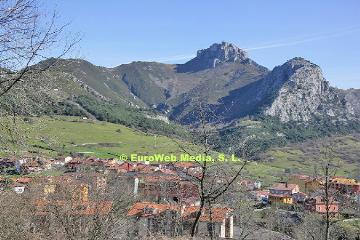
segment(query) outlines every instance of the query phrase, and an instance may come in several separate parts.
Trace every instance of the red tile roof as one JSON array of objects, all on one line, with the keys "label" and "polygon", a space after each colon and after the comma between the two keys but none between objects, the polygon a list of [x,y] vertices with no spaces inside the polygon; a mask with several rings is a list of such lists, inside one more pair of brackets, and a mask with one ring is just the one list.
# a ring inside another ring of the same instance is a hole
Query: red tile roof
[{"label": "red tile roof", "polygon": [[175,163],[174,164],[175,167],[184,168],[193,168],[198,166],[193,163],[189,162],[177,162]]},{"label": "red tile roof", "polygon": [[[171,210],[175,211],[179,210],[179,206],[168,204],[159,204],[148,202],[137,202],[139,203],[135,203],[130,209],[127,214],[127,216],[139,216],[145,217],[155,215],[157,215],[167,210]],[[152,213],[148,213],[144,210],[148,208],[149,209],[153,209],[153,211]]]},{"label": "red tile roof", "polygon": [[26,184],[30,183],[32,180],[31,178],[25,177],[21,177],[17,179],[16,180],[17,183]]},{"label": "red tile roof", "polygon": [[[210,220],[213,222],[222,222],[226,217],[226,215],[232,211],[232,209],[224,207],[212,207],[211,210],[211,216],[209,209],[204,209],[202,214],[200,218],[200,221],[205,222],[210,222]],[[186,207],[183,214],[185,218],[198,212],[200,208],[197,206]]]},{"label": "red tile roof", "polygon": [[165,173],[164,174],[174,175],[177,173],[174,171],[169,169],[163,168],[161,169],[156,170],[159,172]]},{"label": "red tile roof", "polygon": [[286,190],[291,191],[296,188],[298,188],[298,185],[296,184],[290,184],[282,183],[278,183],[274,185],[269,189],[280,190]]},{"label": "red tile roof", "polygon": [[134,168],[133,164],[126,162],[123,163],[119,165],[116,165],[116,168],[122,169],[128,171],[132,171]]},{"label": "red tile roof", "polygon": [[154,171],[155,169],[155,167],[150,165],[141,164],[137,164],[137,166],[133,169],[136,171],[144,173],[150,173]]}]

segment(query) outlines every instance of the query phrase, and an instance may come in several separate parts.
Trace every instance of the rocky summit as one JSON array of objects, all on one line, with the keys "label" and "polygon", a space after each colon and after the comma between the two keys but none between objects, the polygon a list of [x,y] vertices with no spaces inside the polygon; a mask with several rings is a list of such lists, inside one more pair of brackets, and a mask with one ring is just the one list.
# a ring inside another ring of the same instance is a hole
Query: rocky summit
[{"label": "rocky summit", "polygon": [[220,64],[228,62],[235,63],[235,62],[244,63],[249,63],[252,61],[248,57],[247,53],[243,50],[231,43],[225,42],[220,43],[214,43],[208,48],[197,51],[197,56],[193,59],[182,65],[178,65],[178,72],[194,72],[210,68],[214,68]]},{"label": "rocky summit", "polygon": [[309,121],[315,115],[326,115],[330,117],[351,117],[351,113],[346,109],[344,103],[345,99],[337,92],[335,88],[330,87],[328,82],[324,78],[320,67],[302,58],[295,58],[288,61],[281,66],[275,68],[264,80],[264,85],[260,87],[271,100],[270,106],[265,109],[264,113],[268,115],[278,117],[283,121]]}]

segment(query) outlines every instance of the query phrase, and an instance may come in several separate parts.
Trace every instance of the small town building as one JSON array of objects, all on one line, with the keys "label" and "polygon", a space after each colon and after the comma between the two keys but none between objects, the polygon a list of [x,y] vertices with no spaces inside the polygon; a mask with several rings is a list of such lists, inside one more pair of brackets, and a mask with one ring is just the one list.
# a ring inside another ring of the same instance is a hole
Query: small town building
[{"label": "small town building", "polygon": [[357,180],[353,179],[350,179],[342,177],[333,177],[332,179],[331,177],[330,183],[331,187],[335,188],[343,194],[353,194],[360,193],[360,184]]},{"label": "small town building", "polygon": [[305,182],[305,192],[308,193],[312,193],[317,191],[323,188],[324,184],[324,181],[322,179],[318,178],[312,178]]},{"label": "small town building", "polygon": [[339,202],[338,202],[332,197],[330,197],[328,203],[326,204],[325,198],[322,196],[318,196],[313,198],[308,199],[305,203],[305,209],[322,214],[326,213],[328,208],[328,212],[332,214],[335,214],[339,212]]},{"label": "small town building", "polygon": [[293,202],[296,203],[304,203],[305,201],[308,197],[306,193],[302,192],[298,192],[293,194],[292,193]]},{"label": "small town building", "polygon": [[[148,202],[138,202],[133,205],[128,212],[127,216],[132,218],[137,227],[133,233],[128,233],[133,236],[137,234],[141,236],[145,236],[150,233],[161,233],[170,237],[189,235],[192,224],[200,208],[196,206],[187,207],[183,205],[167,204],[160,204]],[[224,207],[212,207],[211,210],[206,208],[202,211],[197,229],[197,236],[209,236],[210,232],[213,231],[215,237],[226,238],[230,239],[233,238],[233,217],[231,209]]]},{"label": "small town building", "polygon": [[258,190],[254,191],[251,191],[251,198],[256,201],[260,203],[267,204],[269,200],[269,190]]},{"label": "small town building", "polygon": [[293,199],[292,195],[299,192],[299,186],[296,184],[289,184],[286,182],[284,183],[278,183],[273,186],[269,189],[269,202],[272,204],[280,203],[283,204],[293,204]]},{"label": "small town building", "polygon": [[308,176],[309,175],[295,174],[293,175],[291,175],[288,180],[288,183],[293,184],[295,184],[299,186],[299,191],[306,193],[309,193],[317,191],[322,186],[323,182],[320,178]]}]

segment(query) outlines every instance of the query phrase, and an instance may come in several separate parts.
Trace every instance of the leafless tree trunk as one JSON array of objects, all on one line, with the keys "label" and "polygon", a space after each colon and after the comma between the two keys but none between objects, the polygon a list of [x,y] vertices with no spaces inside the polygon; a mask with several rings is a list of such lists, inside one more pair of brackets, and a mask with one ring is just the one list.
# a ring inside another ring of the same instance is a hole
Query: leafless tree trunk
[{"label": "leafless tree trunk", "polygon": [[[226,167],[226,162],[218,162],[215,156],[215,162],[200,161],[196,163],[201,169],[199,176],[193,176],[194,182],[198,185],[200,202],[199,209],[196,214],[190,233],[191,237],[195,237],[200,218],[207,204],[211,208],[212,203],[214,203],[222,196],[229,191],[247,165],[248,161],[244,159],[239,165],[231,164]],[[215,115],[206,106],[201,100],[197,100],[194,112],[199,122],[198,126],[194,132],[194,138],[197,138],[196,144],[202,148],[202,154],[205,156],[209,156],[214,157],[213,145],[210,143],[210,139],[214,131],[207,120],[214,118]],[[186,153],[191,154],[185,147],[179,144],[180,148]],[[210,238],[214,237],[212,233],[210,233]],[[243,157],[247,157],[245,153]],[[211,212],[211,209],[207,210]]]},{"label": "leafless tree trunk", "polygon": [[[124,191],[125,183],[119,178],[114,178],[99,174],[92,176],[91,173],[85,173],[78,176],[80,180],[76,180],[75,175],[71,182],[65,182],[66,184],[60,181],[56,182],[55,192],[48,194],[45,198],[41,198],[41,195],[33,196],[34,198],[38,197],[39,205],[37,215],[35,217],[37,225],[37,231],[48,239],[67,239],[71,240],[86,239],[102,240],[113,239],[126,239],[127,231],[131,226],[126,217],[126,210],[131,204],[132,199],[131,194]],[[104,186],[97,185],[99,178],[106,183]],[[40,185],[40,192],[44,185]],[[83,187],[87,190],[83,193]]]},{"label": "leafless tree trunk", "polygon": [[[19,147],[25,145],[27,132],[22,127],[22,123],[18,124],[19,116],[24,115],[30,112],[36,112],[31,109],[34,108],[40,110],[52,101],[46,97],[52,83],[47,75],[49,69],[56,63],[58,59],[69,53],[80,40],[79,35],[68,32],[68,24],[61,25],[57,24],[58,20],[58,15],[55,10],[52,14],[41,9],[41,8],[38,0],[0,0],[0,119],[0,134],[2,151],[6,150],[11,154],[15,154]],[[52,59],[50,61],[42,62],[41,61]]]},{"label": "leafless tree trunk", "polygon": [[328,162],[325,166],[325,184],[324,182],[325,199],[324,197],[326,212],[326,217],[325,222],[326,220],[325,233],[325,240],[329,240],[330,224],[330,211],[329,186],[329,164]]},{"label": "leafless tree trunk", "polygon": [[331,209],[330,208],[333,203],[335,200],[336,190],[331,186],[330,179],[331,177],[336,175],[336,170],[337,170],[336,166],[331,166],[334,165],[333,147],[331,146],[325,146],[325,148],[322,153],[323,158],[322,160],[323,164],[322,169],[323,167],[324,181],[323,187],[324,193],[325,212],[325,233],[324,238],[325,240],[329,240],[330,238],[330,233],[331,221],[330,217],[331,213]]},{"label": "leafless tree trunk", "polygon": [[[334,203],[339,195],[339,191],[331,184],[331,178],[336,175],[338,165],[335,161],[333,146],[328,144],[323,143],[323,148],[321,152],[320,166],[319,170],[318,175],[323,181],[319,190],[320,195],[325,206],[325,211],[324,215],[311,214],[307,213],[303,224],[304,228],[298,233],[302,238],[307,239],[319,239],[330,240],[331,238],[332,226],[334,222],[331,217],[332,217],[332,210],[331,208]],[[305,231],[305,229],[309,229],[310,226],[318,226],[311,230]]]}]

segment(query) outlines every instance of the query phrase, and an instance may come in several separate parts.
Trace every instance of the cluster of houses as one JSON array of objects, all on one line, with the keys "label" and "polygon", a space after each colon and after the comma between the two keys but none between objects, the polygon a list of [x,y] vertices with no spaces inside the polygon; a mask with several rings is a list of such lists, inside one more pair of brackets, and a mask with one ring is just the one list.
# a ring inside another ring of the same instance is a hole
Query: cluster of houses
[{"label": "cluster of houses", "polygon": [[16,193],[20,194],[24,193],[25,189],[27,186],[27,185],[31,183],[32,179],[32,178],[25,177],[15,178],[6,178],[0,177],[0,191],[2,191],[8,188],[13,189]]},{"label": "cluster of houses", "polygon": [[256,190],[252,192],[253,198],[264,204],[283,205],[300,205],[304,207],[304,209],[322,214],[327,212],[335,214],[339,212],[339,203],[338,199],[352,201],[360,204],[360,183],[354,179],[350,179],[339,176],[334,176],[329,178],[328,187],[328,197],[325,196],[325,181],[323,178],[313,177],[305,175],[291,175],[286,182],[277,183],[264,190]]},{"label": "cluster of houses", "polygon": [[[198,190],[198,186],[194,183],[193,178],[201,175],[202,168],[195,164],[188,162],[178,162],[170,164],[152,164],[121,162],[110,160],[105,161],[100,159],[90,158],[83,161],[79,159],[74,159],[66,164],[69,170],[76,172],[92,170],[106,174],[115,174],[127,182],[129,187],[128,191],[133,195],[135,202],[130,208],[127,215],[134,222],[137,227],[133,232],[133,234],[145,235],[150,234],[164,234],[170,236],[180,236],[185,233],[189,233],[196,215],[199,211],[200,199]],[[210,209],[203,208],[197,229],[197,235],[207,235],[210,227],[216,236],[223,238],[233,238],[233,220],[232,209],[225,206],[215,206]]]},{"label": "cluster of houses", "polygon": [[[29,177],[8,178],[0,179],[0,183],[7,181],[7,187],[13,188],[15,192],[20,194],[37,189],[39,198],[34,201],[36,208],[36,215],[40,217],[49,214],[53,206],[59,207],[66,206],[66,209],[71,209],[75,215],[87,216],[98,214],[103,215],[109,213],[112,205],[111,201],[92,199],[94,190],[105,189],[109,186],[105,179],[109,176],[116,176],[124,184],[120,186],[124,194],[130,194],[133,203],[126,216],[138,226],[131,234],[137,234],[141,235],[161,233],[170,236],[178,236],[190,231],[194,219],[199,209],[199,194],[197,185],[193,181],[193,177],[201,176],[201,167],[189,162],[182,162],[170,164],[151,164],[123,162],[112,159],[86,158],[75,157],[48,160],[27,158],[14,160],[6,158],[6,162],[11,162],[4,171],[14,168],[16,174],[38,173],[42,171],[56,167],[62,167],[65,173],[61,176],[44,176],[33,174]],[[203,208],[197,230],[198,234],[208,234],[210,225],[215,235],[224,238],[233,236],[233,222],[232,209],[225,206],[215,206],[210,209]],[[60,194],[65,186],[71,193],[70,201]],[[33,186],[41,186],[36,188]]]},{"label": "cluster of houses", "polygon": [[[25,173],[41,171],[37,168],[47,169],[63,167],[65,174],[57,177],[23,177],[11,179],[0,178],[0,187],[9,186],[17,193],[24,193],[28,185],[34,183],[41,183],[41,197],[35,201],[38,216],[46,215],[49,205],[63,206],[67,203],[60,195],[56,198],[49,196],[55,196],[59,187],[64,186],[73,190],[71,199],[73,212],[82,216],[98,214],[104,215],[110,213],[113,203],[105,199],[94,200],[94,189],[98,192],[106,191],[109,187],[106,176],[115,176],[124,184],[119,187],[124,195],[129,195],[133,203],[126,215],[137,226],[131,234],[138,235],[155,234],[164,234],[170,236],[180,236],[190,231],[194,220],[200,209],[200,198],[199,189],[193,179],[202,175],[202,168],[196,164],[189,162],[179,162],[164,164],[152,164],[125,162],[109,159],[69,157],[49,160],[39,159],[28,159],[0,161],[1,170],[6,171],[12,168],[18,173]],[[322,214],[328,211],[335,214],[339,212],[339,202],[337,196],[354,200],[360,202],[360,183],[355,180],[337,176],[330,179],[330,189],[338,194],[325,199],[322,193],[324,185],[324,179],[302,175],[292,175],[286,181],[277,183],[267,188],[263,188],[261,182],[248,179],[239,179],[238,186],[248,193],[252,200],[263,205],[286,206],[299,205],[303,206],[304,211],[311,211]],[[223,238],[234,238],[235,212],[229,206],[215,205],[210,209],[204,207],[201,212],[198,225],[196,230],[198,235],[208,235],[210,231],[218,237]]]},{"label": "cluster of houses", "polygon": [[[131,192],[136,200],[136,203],[130,207],[127,216],[134,221],[136,228],[134,232],[143,236],[149,234],[164,234],[170,236],[179,236],[190,232],[194,219],[200,208],[200,199],[198,190],[198,186],[194,183],[193,178],[201,176],[202,168],[199,166],[189,162],[180,162],[169,164],[155,164],[131,163],[127,162],[119,163],[108,162],[104,164],[100,161],[88,160],[86,165],[104,172],[108,174],[115,173],[130,183]],[[197,235],[209,235],[209,227],[215,236],[223,238],[233,238],[233,218],[232,209],[225,206],[214,206],[210,209],[204,208],[201,214],[197,228]],[[77,162],[70,162],[70,168],[78,172],[83,166]]]},{"label": "cluster of houses", "polygon": [[46,170],[57,169],[62,167],[74,158],[71,157],[63,157],[53,158],[47,159],[49,158],[35,157],[24,157],[20,158],[12,157],[7,158],[0,158],[0,174],[24,174],[39,173]]},{"label": "cluster of houses", "polygon": [[[70,213],[74,216],[97,216],[109,214],[112,208],[113,202],[100,197],[106,188],[107,182],[105,177],[101,174],[91,173],[93,174],[78,174],[70,173],[63,176],[40,177],[34,178],[31,191],[36,191],[37,199],[34,200],[34,204],[36,208],[36,216],[38,217],[47,216],[51,211],[54,206],[58,209],[66,209],[66,214]],[[95,189],[97,195],[95,196]]]}]

